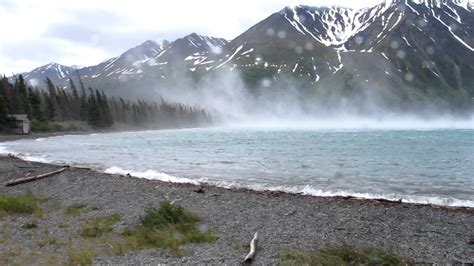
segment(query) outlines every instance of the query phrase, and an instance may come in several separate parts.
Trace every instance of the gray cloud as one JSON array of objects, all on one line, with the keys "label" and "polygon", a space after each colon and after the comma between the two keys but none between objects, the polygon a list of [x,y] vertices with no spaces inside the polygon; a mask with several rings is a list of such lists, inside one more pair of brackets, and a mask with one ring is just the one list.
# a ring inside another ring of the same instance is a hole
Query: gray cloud
[{"label": "gray cloud", "polygon": [[8,54],[11,59],[15,60],[19,60],[23,58],[27,58],[32,61],[47,62],[52,58],[59,57],[63,52],[60,45],[57,41],[49,39],[40,39],[33,41],[26,41],[13,42],[6,44],[2,45],[2,53]]}]

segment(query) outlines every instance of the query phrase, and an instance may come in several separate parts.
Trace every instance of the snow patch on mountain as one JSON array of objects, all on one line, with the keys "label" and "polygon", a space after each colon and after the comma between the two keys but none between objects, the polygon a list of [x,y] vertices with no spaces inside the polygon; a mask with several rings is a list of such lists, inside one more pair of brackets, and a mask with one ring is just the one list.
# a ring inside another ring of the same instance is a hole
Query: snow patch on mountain
[{"label": "snow patch on mountain", "polygon": [[374,19],[386,11],[394,3],[390,2],[386,2],[369,9],[362,9],[358,10],[349,8],[339,7],[323,7],[319,8],[306,6],[288,6],[280,12],[293,27],[303,35],[307,34],[317,41],[327,46],[340,46],[347,42],[350,38],[354,36],[359,32],[367,28]]}]

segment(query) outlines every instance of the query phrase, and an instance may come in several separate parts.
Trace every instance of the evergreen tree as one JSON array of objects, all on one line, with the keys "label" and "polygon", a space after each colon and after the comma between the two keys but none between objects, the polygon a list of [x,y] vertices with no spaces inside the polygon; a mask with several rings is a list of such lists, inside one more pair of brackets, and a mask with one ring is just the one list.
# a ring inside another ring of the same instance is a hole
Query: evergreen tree
[{"label": "evergreen tree", "polygon": [[102,91],[101,97],[102,101],[101,108],[102,106],[101,111],[104,117],[103,119],[105,128],[106,127],[110,127],[112,126],[114,122],[110,107],[109,108],[108,100],[105,94]]},{"label": "evergreen tree", "polygon": [[[7,122],[8,118],[7,116],[8,112],[8,109],[7,102],[4,96],[0,94],[0,124],[1,125],[3,125]],[[0,128],[0,130],[3,129],[0,125]]]},{"label": "evergreen tree", "polygon": [[47,90],[37,90],[26,86],[23,76],[19,75],[12,86],[6,77],[0,78],[0,129],[8,122],[8,113],[27,113],[32,120],[41,127],[49,128],[47,121],[81,120],[86,121],[92,128],[107,128],[112,126],[115,121],[136,126],[145,127],[163,128],[196,126],[200,123],[207,123],[211,121],[210,115],[203,110],[179,104],[168,103],[162,99],[160,103],[144,101],[140,99],[133,102],[122,98],[109,100],[104,92],[89,88],[88,95],[81,80],[79,82],[82,87],[80,96],[73,81],[69,79],[71,92],[55,86],[49,78],[45,79]]},{"label": "evergreen tree", "polygon": [[17,100],[19,105],[17,111],[18,113],[22,113],[27,114],[30,118],[31,116],[31,109],[29,101],[29,99],[26,86],[24,79],[22,75],[19,75],[19,76],[15,85],[16,93]]},{"label": "evergreen tree", "polygon": [[5,83],[6,77],[3,77],[1,81],[0,79],[0,124],[4,124],[5,123],[7,119],[7,115],[9,112],[8,107],[8,103],[6,93],[6,88],[9,84],[10,83],[6,82]]},{"label": "evergreen tree", "polygon": [[72,79],[69,79],[70,85],[72,92],[72,119],[77,120],[81,120],[81,98],[80,98],[74,83]]},{"label": "evergreen tree", "polygon": [[60,116],[60,110],[57,101],[57,93],[54,85],[51,80],[47,77],[46,82],[48,90],[48,93],[46,101],[46,114],[48,119],[51,120],[56,121],[60,121],[62,120]]},{"label": "evergreen tree", "polygon": [[95,128],[101,128],[101,122],[100,111],[98,103],[96,98],[92,90],[92,88],[89,88],[90,92],[87,105],[88,107],[88,111],[87,120],[88,124]]},{"label": "evergreen tree", "polygon": [[42,104],[39,92],[37,90],[33,90],[30,86],[28,89],[28,90],[30,106],[31,106],[31,119],[43,119],[44,114],[43,113],[41,106]]}]

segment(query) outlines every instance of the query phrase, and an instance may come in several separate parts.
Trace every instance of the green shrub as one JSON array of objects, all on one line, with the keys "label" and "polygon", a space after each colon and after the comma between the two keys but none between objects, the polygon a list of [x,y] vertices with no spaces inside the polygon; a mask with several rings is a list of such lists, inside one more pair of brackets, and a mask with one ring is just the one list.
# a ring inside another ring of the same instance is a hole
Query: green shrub
[{"label": "green shrub", "polygon": [[391,252],[375,247],[357,247],[344,244],[345,245],[328,247],[314,253],[308,253],[296,251],[285,251],[280,253],[280,260],[282,265],[388,265],[413,265],[412,261],[401,257]]},{"label": "green shrub", "polygon": [[108,216],[102,217],[89,220],[82,225],[80,230],[80,234],[84,237],[98,237],[104,234],[104,233],[112,231],[112,226],[119,221],[120,221],[121,217],[119,213],[115,213]]},{"label": "green shrub", "polygon": [[210,231],[202,232],[196,229],[196,225],[200,220],[198,216],[185,210],[184,208],[178,205],[173,205],[168,202],[163,202],[158,209],[154,208],[147,209],[144,215],[140,217],[141,224],[137,228],[125,230],[122,234],[126,240],[119,242],[112,245],[116,253],[122,254],[128,251],[138,250],[146,248],[166,248],[174,252],[179,256],[179,247],[184,244],[189,243],[204,243],[216,241],[217,237]]},{"label": "green shrub", "polygon": [[140,221],[143,226],[153,229],[159,229],[163,228],[168,225],[172,224],[176,224],[195,223],[200,221],[199,217],[195,215],[184,210],[182,206],[177,205],[173,205],[168,202],[164,202],[160,204],[160,208],[158,209],[152,207],[146,210],[145,215],[140,217]]},{"label": "green shrub", "polygon": [[87,209],[87,205],[83,203],[74,203],[66,208],[65,213],[65,214],[73,216],[76,216],[80,214],[86,210]]},{"label": "green shrub", "polygon": [[34,132],[56,132],[77,131],[87,131],[91,128],[83,121],[71,121],[57,122],[47,121],[49,120],[42,118],[44,119],[33,119],[31,122],[31,130]]},{"label": "green shrub", "polygon": [[7,214],[34,214],[38,217],[43,217],[43,212],[39,205],[42,202],[47,198],[30,195],[22,195],[14,196],[4,195],[0,195],[0,217]]},{"label": "green shrub", "polygon": [[70,265],[78,265],[83,266],[88,265],[92,265],[95,257],[97,254],[93,249],[86,247],[72,247],[74,248],[69,248],[66,253],[67,253],[68,263]]}]

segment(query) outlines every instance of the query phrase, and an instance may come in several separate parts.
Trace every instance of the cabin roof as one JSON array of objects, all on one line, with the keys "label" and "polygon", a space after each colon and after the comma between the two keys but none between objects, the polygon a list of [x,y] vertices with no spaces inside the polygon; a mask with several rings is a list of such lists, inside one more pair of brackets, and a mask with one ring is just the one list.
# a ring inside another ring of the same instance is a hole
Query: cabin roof
[{"label": "cabin roof", "polygon": [[15,119],[15,120],[20,121],[29,121],[28,116],[25,114],[9,114],[8,116]]}]

